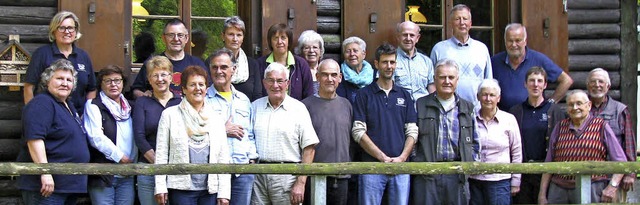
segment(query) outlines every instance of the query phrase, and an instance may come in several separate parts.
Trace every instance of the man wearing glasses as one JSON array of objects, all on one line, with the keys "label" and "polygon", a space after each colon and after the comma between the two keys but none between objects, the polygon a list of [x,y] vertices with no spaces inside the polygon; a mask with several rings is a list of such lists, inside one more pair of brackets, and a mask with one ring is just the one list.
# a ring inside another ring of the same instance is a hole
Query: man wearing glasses
[{"label": "man wearing glasses", "polygon": [[[165,56],[170,60],[173,65],[172,81],[171,82],[170,88],[173,93],[180,96],[182,93],[180,86],[180,76],[182,71],[187,67],[192,65],[199,66],[203,68],[206,68],[205,64],[198,58],[190,55],[184,52],[184,48],[189,40],[189,34],[184,22],[178,19],[173,19],[168,22],[165,25],[162,39],[165,45],[166,49],[161,55]],[[146,62],[140,70],[132,86],[134,97],[145,96],[151,96],[151,85],[148,83],[146,69]]]}]

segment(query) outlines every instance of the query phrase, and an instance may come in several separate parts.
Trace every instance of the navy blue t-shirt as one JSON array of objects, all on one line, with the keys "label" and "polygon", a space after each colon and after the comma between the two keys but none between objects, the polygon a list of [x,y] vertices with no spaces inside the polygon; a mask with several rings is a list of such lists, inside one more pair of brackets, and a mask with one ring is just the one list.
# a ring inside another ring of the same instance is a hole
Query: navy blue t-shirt
[{"label": "navy blue t-shirt", "polygon": [[[366,133],[376,146],[388,156],[393,157],[400,156],[404,148],[406,138],[404,130],[405,123],[417,123],[417,116],[412,98],[408,91],[394,85],[390,91],[388,96],[384,91],[380,89],[377,83],[374,82],[357,91],[355,98],[356,100],[353,108],[354,112],[354,121],[366,122],[367,128]],[[361,161],[379,161],[365,152],[362,157]]]},{"label": "navy blue t-shirt", "polygon": [[140,152],[139,157],[139,161],[149,163],[148,160],[143,156],[146,152],[152,149],[155,151],[156,145],[156,137],[160,118],[162,113],[166,108],[177,105],[181,102],[181,98],[176,95],[167,102],[166,107],[165,107],[155,98],[144,96],[137,98],[132,113],[134,136],[136,144]]},{"label": "navy blue t-shirt", "polygon": [[[180,88],[181,74],[188,66],[199,66],[206,70],[208,74],[207,78],[210,82],[209,71],[202,60],[196,57],[189,55],[185,53],[183,60],[176,61],[169,59],[173,66],[172,81],[170,85],[170,90],[175,94],[182,97],[182,89]],[[147,65],[145,61],[132,85],[131,89],[137,89],[144,92],[148,90],[152,90],[151,84],[149,82],[147,76]],[[166,57],[164,51],[161,55]]]},{"label": "navy blue t-shirt", "polygon": [[97,88],[96,80],[90,57],[85,51],[73,45],[72,53],[66,58],[59,50],[56,44],[51,44],[39,47],[33,54],[26,73],[25,82],[35,85],[34,96],[39,92],[43,92],[39,88],[39,84],[41,79],[41,75],[47,67],[48,67],[55,61],[59,59],[67,59],[72,63],[77,73],[77,84],[75,89],[71,95],[71,100],[79,114],[82,116],[86,99],[87,92],[95,91]]},{"label": "navy blue t-shirt", "polygon": [[500,110],[508,110],[515,105],[524,101],[529,96],[525,86],[527,72],[531,67],[536,66],[542,67],[547,72],[547,82],[555,82],[561,74],[564,71],[550,59],[543,54],[534,50],[526,48],[526,53],[524,61],[514,71],[508,61],[508,57],[506,52],[502,52],[495,55],[491,58],[493,73],[493,78],[497,80],[502,89],[501,94],[501,99],[498,105]]},{"label": "navy blue t-shirt", "polygon": [[551,103],[544,101],[542,104],[535,108],[526,101],[522,103],[523,107],[522,123],[520,127],[524,155],[524,159],[527,160],[544,161],[546,156],[547,142],[546,137],[548,126],[548,121],[550,116],[547,115],[548,111],[551,107]]},{"label": "navy blue t-shirt", "polygon": [[[17,160],[19,162],[33,162],[26,144],[27,140],[34,140],[41,139],[44,141],[47,160],[50,163],[88,163],[90,158],[86,133],[81,123],[79,116],[76,111],[71,102],[67,101],[71,112],[67,109],[63,103],[56,100],[48,91],[35,96],[24,108],[22,117],[23,127],[23,137],[22,141],[23,145]],[[53,175],[55,186],[54,193],[87,193],[87,175]],[[19,177],[18,185],[21,190],[39,191],[41,187],[40,175],[23,175]]]}]

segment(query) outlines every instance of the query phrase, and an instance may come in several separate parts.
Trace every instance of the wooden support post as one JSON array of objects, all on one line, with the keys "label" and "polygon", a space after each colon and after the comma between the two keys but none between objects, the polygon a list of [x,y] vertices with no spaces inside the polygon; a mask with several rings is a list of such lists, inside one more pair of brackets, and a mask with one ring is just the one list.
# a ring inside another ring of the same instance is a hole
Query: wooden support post
[{"label": "wooden support post", "polygon": [[325,205],[326,203],[326,185],[327,187],[326,180],[326,176],[324,175],[317,175],[315,176],[311,176],[311,204],[316,205]]},{"label": "wooden support post", "polygon": [[578,198],[575,200],[581,203],[579,204],[590,204],[591,202],[591,175],[577,175],[576,178],[576,189],[574,190],[579,190],[579,194],[575,193],[574,197]]}]

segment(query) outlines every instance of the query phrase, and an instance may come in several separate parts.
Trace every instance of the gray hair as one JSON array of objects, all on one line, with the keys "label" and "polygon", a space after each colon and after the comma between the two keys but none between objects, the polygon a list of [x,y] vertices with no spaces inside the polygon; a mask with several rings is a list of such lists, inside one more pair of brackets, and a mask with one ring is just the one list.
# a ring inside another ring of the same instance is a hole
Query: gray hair
[{"label": "gray hair", "polygon": [[80,39],[82,35],[80,31],[80,28],[79,19],[74,13],[67,11],[60,11],[52,18],[49,25],[49,29],[48,38],[50,42],[54,42],[55,40],[55,34],[53,33],[57,32],[57,29],[62,23],[65,19],[70,18],[74,20],[75,26],[75,31],[76,35],[74,40],[76,40]]},{"label": "gray hair", "polygon": [[591,70],[588,75],[587,80],[587,85],[592,75],[596,73],[600,73],[605,76],[605,82],[607,85],[611,85],[611,83],[609,75],[607,71],[602,68],[596,68],[592,70]]},{"label": "gray hair", "polygon": [[578,94],[581,94],[585,96],[588,101],[589,97],[589,96],[586,91],[579,89],[574,89],[576,90],[571,90],[567,92],[565,98],[566,96],[566,100],[567,99],[571,96]]},{"label": "gray hair", "polygon": [[342,44],[342,52],[345,52],[346,47],[350,44],[355,43],[359,45],[362,51],[362,52],[366,52],[366,42],[360,38],[355,36],[353,36],[344,40]]},{"label": "gray hair", "polygon": [[77,72],[74,67],[72,63],[68,60],[64,59],[59,59],[55,61],[50,65],[50,66],[45,69],[41,75],[40,80],[40,89],[44,91],[48,89],[48,84],[56,71],[68,71],[72,73],[73,77],[73,87],[72,91],[76,89],[77,79]]},{"label": "gray hair", "polygon": [[470,15],[470,19],[472,18],[471,15],[471,11],[470,7],[466,6],[468,5],[462,4],[458,4],[454,6],[453,6],[449,13],[449,18],[451,18],[454,12],[462,10],[466,10],[468,11]]},{"label": "gray hair", "polygon": [[301,55],[303,47],[306,45],[317,43],[319,47],[320,52],[319,59],[322,59],[322,57],[325,51],[324,46],[324,41],[321,35],[316,32],[312,30],[307,30],[303,32],[302,32],[298,40],[298,44],[296,48],[294,50],[295,54]]},{"label": "gray hair", "polygon": [[510,23],[505,27],[505,31],[504,38],[506,39],[508,31],[522,29],[524,33],[524,39],[527,39],[527,34],[526,27],[519,23]]},{"label": "gray hair", "polygon": [[207,62],[207,68],[210,68],[211,62],[214,58],[224,55],[228,55],[231,61],[233,67],[234,66],[237,64],[237,60],[235,57],[235,56],[231,50],[225,47],[222,48],[217,50],[210,54],[206,62]]},{"label": "gray hair", "polygon": [[437,70],[441,67],[451,67],[455,68],[455,69],[459,74],[459,67],[457,63],[452,59],[445,58],[438,61],[435,66],[434,73],[437,73]]},{"label": "gray hair", "polygon": [[480,96],[481,91],[484,89],[488,88],[495,89],[497,92],[499,96],[501,92],[501,90],[500,86],[497,80],[493,79],[483,79],[478,87],[477,95]]},{"label": "gray hair", "polygon": [[226,19],[223,25],[223,31],[222,29],[223,34],[228,28],[236,28],[240,29],[244,34],[245,30],[245,25],[244,21],[242,21],[240,17],[236,16],[232,16],[232,17]]},{"label": "gray hair", "polygon": [[289,76],[289,71],[286,66],[283,65],[279,63],[273,62],[275,63],[270,63],[265,70],[264,73],[263,79],[266,79],[269,73],[276,71],[283,72],[287,75],[285,76]]}]

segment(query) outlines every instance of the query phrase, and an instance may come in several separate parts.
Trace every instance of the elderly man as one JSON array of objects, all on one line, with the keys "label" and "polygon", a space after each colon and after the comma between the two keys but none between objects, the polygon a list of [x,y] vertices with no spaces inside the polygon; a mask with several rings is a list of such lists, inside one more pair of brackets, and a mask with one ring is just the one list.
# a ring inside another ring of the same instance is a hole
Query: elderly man
[{"label": "elderly man", "polygon": [[343,40],[342,47],[344,61],[341,65],[341,70],[343,78],[343,81],[338,88],[337,93],[340,96],[348,99],[354,105],[357,90],[358,90],[372,83],[376,76],[376,72],[368,62],[364,60],[366,55],[366,45],[365,41],[357,37],[353,36]]},{"label": "elderly man", "polygon": [[[170,87],[171,91],[175,94],[180,95],[182,94],[182,90],[179,85],[180,75],[181,73],[186,67],[194,65],[206,68],[206,67],[202,60],[198,58],[185,53],[184,49],[189,39],[189,34],[184,22],[178,19],[170,19],[165,25],[162,36],[162,39],[167,49],[160,55],[166,56],[170,60],[173,65],[172,81]],[[151,96],[152,93],[150,85],[147,78],[146,62],[141,68],[133,83],[132,88],[134,96]]]},{"label": "elderly man", "polygon": [[[459,79],[459,68],[455,61],[448,59],[442,59],[435,65],[435,83],[436,91],[428,96],[418,99],[416,104],[418,117],[419,135],[414,161],[421,162],[428,162],[479,161],[479,141],[474,113],[474,104],[460,97],[455,93]],[[417,175],[413,177],[411,190],[413,199],[412,204],[418,205],[431,204],[469,204],[469,187],[466,175],[456,174],[447,175],[438,174],[436,175]]]},{"label": "elderly man", "polygon": [[[250,114],[251,112],[251,103],[248,97],[244,94],[235,89],[231,83],[231,79],[236,69],[236,64],[233,59],[233,54],[231,50],[224,48],[212,53],[210,57],[209,67],[213,84],[207,91],[205,99],[208,105],[212,106],[215,113],[227,120],[226,124],[227,142],[230,148],[231,158],[234,164],[245,164],[254,163],[258,157],[256,150],[255,141],[252,130]],[[234,174],[231,178],[231,199],[230,204],[235,205],[248,205],[250,202],[254,178],[254,174]]]},{"label": "elderly man", "polygon": [[[636,137],[633,130],[633,123],[631,119],[631,115],[626,105],[609,97],[607,94],[611,86],[610,78],[608,72],[601,68],[597,68],[590,71],[587,80],[587,89],[592,106],[590,114],[604,119],[609,124],[625,153],[627,161],[636,161]],[[623,191],[627,191],[632,189],[636,178],[636,174],[629,174],[624,176],[622,184]]]},{"label": "elderly man", "polygon": [[[547,74],[543,68],[535,66],[527,70],[525,84],[528,94],[528,98],[524,102],[514,105],[509,112],[514,115],[518,123],[522,140],[523,158],[523,162],[543,162],[547,153],[546,149],[548,144],[548,140],[555,125],[562,120],[566,118],[565,114],[557,104],[545,100],[543,94],[544,90],[547,86]],[[541,174],[523,174],[521,180],[521,189],[519,193],[513,197],[513,204],[537,204],[537,194],[539,193]]]},{"label": "elderly man", "polygon": [[462,4],[458,4],[453,7],[449,13],[449,21],[453,31],[453,37],[438,43],[433,47],[430,57],[433,62],[437,62],[443,59],[450,59],[455,60],[459,66],[459,75],[460,83],[455,91],[461,98],[470,102],[479,108],[479,102],[476,95],[478,86],[483,79],[491,79],[493,75],[491,61],[488,49],[484,43],[471,38],[469,34],[472,24],[471,15],[471,11],[469,7]]},{"label": "elderly man", "polygon": [[[316,77],[319,84],[318,95],[308,97],[302,101],[309,111],[314,128],[321,142],[316,147],[315,157],[313,162],[328,163],[347,162],[351,161],[349,153],[352,118],[352,107],[349,101],[345,98],[341,97],[336,94],[336,89],[340,83],[342,78],[339,65],[335,60],[327,59],[320,62]],[[347,205],[348,187],[349,175],[327,176],[326,204]],[[310,204],[310,193],[305,192],[305,204]]]},{"label": "elderly man", "polygon": [[[404,89],[394,85],[393,78],[396,62],[396,49],[391,45],[385,43],[376,50],[374,63],[380,74],[377,81],[358,91],[354,108],[354,120],[352,132],[353,137],[365,151],[358,161],[392,163],[405,162],[408,158],[416,141],[417,136],[416,115],[413,101],[410,94]],[[367,205],[381,204],[384,194],[388,200],[388,204],[407,204],[409,197],[409,175],[405,174],[395,175],[382,175],[366,174],[359,177],[359,203]]]},{"label": "elderly man", "polygon": [[503,110],[508,110],[513,106],[522,102],[527,98],[527,90],[525,87],[525,75],[529,69],[534,66],[538,66],[544,69],[547,75],[545,77],[551,82],[557,82],[558,84],[553,95],[548,101],[553,103],[560,101],[573,82],[570,76],[559,67],[553,61],[543,54],[534,50],[527,48],[527,37],[526,28],[522,25],[517,23],[513,23],[506,26],[504,35],[506,52],[502,52],[495,55],[491,58],[493,69],[493,77],[499,81],[501,87],[506,88],[501,94],[502,98],[499,104],[499,108]]},{"label": "elderly man", "polygon": [[[253,128],[260,163],[267,164],[300,163],[312,163],[315,151],[314,147],[319,141],[311,121],[310,116],[304,104],[288,95],[288,70],[284,65],[277,63],[271,63],[265,70],[263,85],[267,92],[268,96],[260,98],[252,103],[251,124]],[[303,204],[306,180],[306,176],[258,174],[255,179],[251,204]]]},{"label": "elderly man", "polygon": [[[566,99],[569,118],[560,121],[555,127],[551,135],[545,162],[590,161],[627,161],[624,153],[617,140],[613,131],[607,122],[603,119],[589,114],[592,105],[586,93],[581,90],[575,90],[568,93]],[[575,190],[575,176],[569,175],[547,174],[543,174],[541,181],[540,190],[538,198],[540,204],[575,204],[580,202],[575,200],[575,195],[580,194],[579,190]],[[591,178],[591,202],[596,203],[602,202],[610,203],[615,199],[617,190],[623,174],[615,174],[609,179],[608,175],[600,174],[594,174]]]},{"label": "elderly man", "polygon": [[398,24],[396,38],[399,44],[399,49],[397,49],[397,63],[394,80],[397,85],[406,89],[411,93],[414,101],[422,97],[427,95],[435,90],[433,83],[433,62],[426,56],[418,52],[415,46],[418,42],[420,37],[420,27],[416,24],[410,21],[405,21],[405,22]]}]

